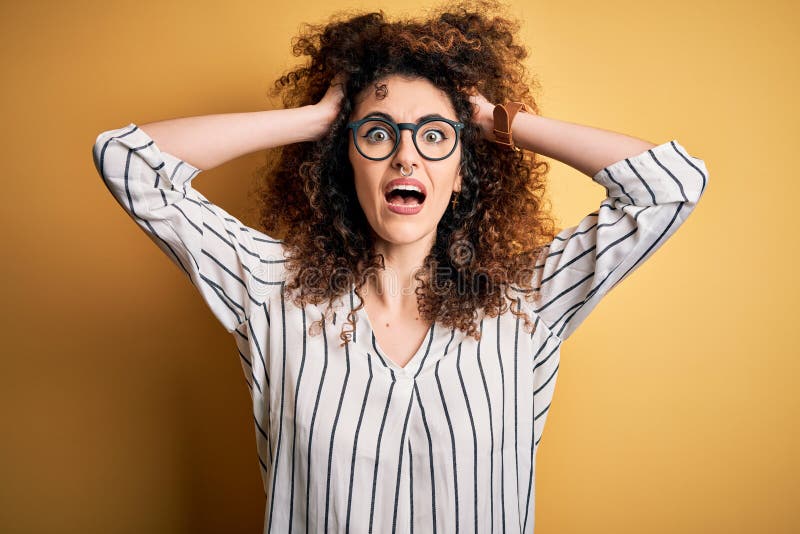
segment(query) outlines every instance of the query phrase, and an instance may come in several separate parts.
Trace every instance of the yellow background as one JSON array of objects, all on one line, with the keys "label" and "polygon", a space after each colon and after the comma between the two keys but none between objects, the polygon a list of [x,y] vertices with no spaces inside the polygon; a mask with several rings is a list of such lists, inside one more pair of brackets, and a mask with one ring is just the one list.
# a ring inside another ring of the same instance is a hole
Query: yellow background
[{"label": "yellow background", "polygon": [[[93,167],[90,150],[98,132],[127,125],[180,116],[271,109],[266,93],[274,78],[296,62],[289,45],[301,22],[320,22],[342,7],[384,8],[389,15],[416,12],[423,2],[199,2],[107,1],[0,2],[3,210],[3,353],[0,371],[0,533],[261,532],[264,508],[249,398],[235,346],[184,277],[115,203]],[[799,11],[797,2],[670,1],[513,1],[511,11],[525,21],[522,36],[532,53],[527,63],[544,85],[538,97],[543,115],[626,133],[660,144],[674,138],[707,164],[711,182],[697,209],[672,239],[607,297],[563,347],[558,386],[537,460],[536,534],[611,533],[787,533],[800,531],[798,476],[798,286],[795,275],[798,251],[797,204]],[[203,173],[194,184],[206,196],[249,224],[254,224],[253,173],[264,157],[257,152]],[[599,205],[605,191],[586,176],[552,161],[551,195],[561,226],[570,226]]]}]

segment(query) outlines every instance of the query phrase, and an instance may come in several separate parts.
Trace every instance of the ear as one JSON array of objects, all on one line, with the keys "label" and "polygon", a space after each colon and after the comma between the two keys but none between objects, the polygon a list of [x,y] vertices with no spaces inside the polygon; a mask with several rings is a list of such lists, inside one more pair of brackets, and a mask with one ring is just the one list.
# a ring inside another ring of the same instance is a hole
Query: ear
[{"label": "ear", "polygon": [[453,188],[454,192],[459,193],[460,193],[462,187],[463,171],[463,166],[464,168],[463,162],[459,164],[459,168],[456,180],[455,181]]}]

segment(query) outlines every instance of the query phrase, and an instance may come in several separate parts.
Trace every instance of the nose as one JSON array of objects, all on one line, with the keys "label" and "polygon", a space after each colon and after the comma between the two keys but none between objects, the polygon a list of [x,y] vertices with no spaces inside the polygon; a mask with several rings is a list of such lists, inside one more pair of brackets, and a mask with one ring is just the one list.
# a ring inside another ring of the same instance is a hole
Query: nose
[{"label": "nose", "polygon": [[392,164],[398,168],[398,170],[402,167],[409,169],[413,166],[418,166],[420,156],[413,141],[413,132],[410,130],[401,130],[400,137],[400,142],[394,155]]}]

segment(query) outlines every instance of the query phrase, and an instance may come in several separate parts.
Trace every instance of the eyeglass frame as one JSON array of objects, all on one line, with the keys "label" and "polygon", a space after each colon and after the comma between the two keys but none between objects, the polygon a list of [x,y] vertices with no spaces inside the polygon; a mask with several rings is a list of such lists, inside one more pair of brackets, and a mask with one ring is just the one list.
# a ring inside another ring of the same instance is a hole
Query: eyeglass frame
[{"label": "eyeglass frame", "polygon": [[[347,129],[351,130],[354,144],[358,152],[365,158],[374,161],[381,161],[389,158],[395,154],[399,146],[402,130],[410,130],[412,133],[412,140],[417,151],[424,159],[431,161],[440,161],[446,159],[452,155],[458,146],[461,139],[461,130],[465,127],[464,123],[441,117],[430,117],[417,123],[396,123],[386,118],[378,116],[367,116],[357,121],[353,121],[347,125]],[[423,154],[417,143],[416,136],[418,129],[426,124],[435,121],[442,121],[451,125],[454,129],[456,135],[456,139],[452,149],[447,155],[439,158],[431,158]],[[362,125],[369,121],[378,121],[388,125],[395,131],[395,143],[392,149],[386,156],[379,158],[374,158],[366,155],[361,149],[357,140],[357,131]]]}]

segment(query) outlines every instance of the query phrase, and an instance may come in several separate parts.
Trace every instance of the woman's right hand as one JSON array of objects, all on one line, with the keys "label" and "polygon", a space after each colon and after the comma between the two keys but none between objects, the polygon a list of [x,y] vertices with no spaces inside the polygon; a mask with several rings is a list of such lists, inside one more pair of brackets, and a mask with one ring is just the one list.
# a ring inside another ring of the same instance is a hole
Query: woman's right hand
[{"label": "woman's right hand", "polygon": [[322,139],[330,130],[331,125],[338,115],[341,109],[341,103],[344,95],[343,88],[344,77],[339,74],[334,77],[328,89],[322,99],[317,103],[313,105],[320,118],[320,128],[317,134],[314,138],[315,141]]}]

